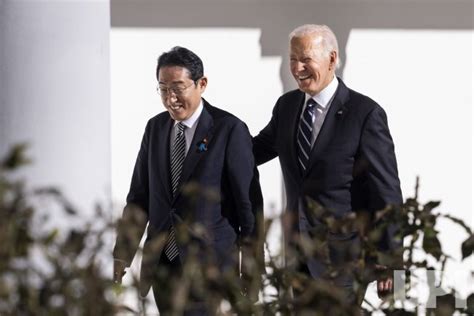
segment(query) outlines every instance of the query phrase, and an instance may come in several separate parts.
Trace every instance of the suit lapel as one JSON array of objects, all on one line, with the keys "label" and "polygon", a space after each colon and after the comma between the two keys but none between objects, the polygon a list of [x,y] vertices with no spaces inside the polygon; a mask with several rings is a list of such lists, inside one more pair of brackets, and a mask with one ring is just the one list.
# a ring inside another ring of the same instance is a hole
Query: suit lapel
[{"label": "suit lapel", "polygon": [[343,120],[344,116],[348,111],[347,103],[349,96],[348,89],[344,84],[339,78],[339,85],[336,91],[336,93],[326,116],[318,136],[312,148],[308,167],[305,173],[305,177],[309,173],[318,157],[324,150],[334,135],[336,135],[338,123]]},{"label": "suit lapel", "polygon": [[159,139],[158,146],[151,146],[155,149],[152,153],[152,159],[156,159],[158,163],[158,168],[159,178],[161,183],[163,187],[163,191],[166,192],[168,199],[169,197],[170,202],[172,197],[171,191],[170,176],[170,157],[170,135],[171,129],[173,125],[173,120],[169,117],[165,122],[158,130],[158,135],[155,136]]},{"label": "suit lapel", "polygon": [[[183,183],[186,183],[200,160],[207,152],[199,150],[198,146],[203,140],[207,140],[206,144],[209,144],[212,138],[213,128],[213,120],[207,109],[211,106],[203,99],[203,105],[204,107],[200,116],[189,150],[183,163],[183,168],[179,183],[178,188],[180,188]],[[180,189],[179,189],[173,200],[173,204],[181,194]]]}]

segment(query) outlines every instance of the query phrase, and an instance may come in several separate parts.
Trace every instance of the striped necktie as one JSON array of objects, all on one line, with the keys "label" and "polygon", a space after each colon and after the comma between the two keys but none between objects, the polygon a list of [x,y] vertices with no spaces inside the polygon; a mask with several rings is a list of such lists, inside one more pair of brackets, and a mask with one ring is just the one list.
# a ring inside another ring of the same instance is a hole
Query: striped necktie
[{"label": "striped necktie", "polygon": [[299,165],[301,172],[304,173],[308,166],[311,149],[311,145],[313,125],[313,117],[317,103],[311,97],[307,102],[303,115],[300,120],[297,137],[297,150]]},{"label": "striped necktie", "polygon": [[[171,177],[171,185],[173,196],[173,198],[176,194],[183,167],[183,163],[186,155],[186,143],[185,139],[184,130],[186,126],[180,122],[181,123],[176,124],[176,134],[170,157]],[[165,254],[170,261],[174,259],[178,256],[179,252],[176,241],[175,230],[173,226],[171,226],[169,231],[169,235],[165,247]]]}]

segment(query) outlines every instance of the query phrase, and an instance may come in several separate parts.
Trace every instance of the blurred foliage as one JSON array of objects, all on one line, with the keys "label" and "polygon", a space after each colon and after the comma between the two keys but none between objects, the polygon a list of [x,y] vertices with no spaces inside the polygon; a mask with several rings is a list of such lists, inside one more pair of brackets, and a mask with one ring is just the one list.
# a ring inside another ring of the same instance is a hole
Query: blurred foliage
[{"label": "blurred foliage", "polygon": [[[102,235],[107,231],[106,222],[100,227],[92,228],[92,224],[82,223],[67,231],[61,231],[55,226],[44,230],[44,226],[51,226],[50,222],[58,222],[75,220],[76,212],[59,190],[52,188],[29,190],[23,181],[15,179],[15,171],[29,162],[25,155],[25,145],[18,145],[13,148],[11,152],[0,164],[0,315],[113,315],[117,308],[110,299],[112,283],[109,278],[103,275],[97,256],[104,252]],[[47,215],[42,217],[35,213],[37,200],[46,200],[50,206],[59,205],[64,212],[64,218],[51,218]],[[105,218],[105,215],[99,207],[94,215],[98,218]]]},{"label": "blurred foliage", "polygon": [[[243,251],[242,263],[248,273],[241,276],[233,270],[222,274],[212,263],[202,264],[202,258],[208,255],[199,252],[198,247],[184,264],[183,277],[172,284],[172,305],[179,316],[187,305],[194,303],[191,297],[203,300],[218,315],[324,315],[328,313],[335,315],[361,315],[363,311],[348,305],[343,294],[333,283],[343,273],[349,273],[354,279],[354,293],[363,297],[367,283],[393,269],[438,268],[443,269],[449,257],[442,249],[435,223],[441,218],[451,220],[466,232],[467,237],[460,247],[463,260],[473,254],[474,238],[470,227],[460,220],[449,215],[436,212],[439,202],[418,203],[416,186],[415,198],[409,198],[401,207],[390,206],[374,214],[357,212],[340,219],[311,200],[313,216],[323,223],[323,228],[311,232],[311,240],[298,240],[294,253],[290,248],[283,254],[266,258],[266,273],[263,273],[252,250]],[[134,274],[130,285],[114,285],[109,271],[112,264],[111,251],[103,240],[118,227],[109,213],[98,207],[90,222],[82,222],[77,219],[77,212],[59,190],[52,188],[28,189],[25,183],[15,178],[14,172],[29,162],[25,154],[25,145],[18,145],[0,163],[0,315],[145,315],[148,301],[144,298],[137,307],[124,306],[121,302],[123,292],[139,293],[138,279]],[[328,234],[348,234],[356,231],[361,241],[360,251],[348,253],[348,259],[345,265],[332,266],[328,256]],[[329,266],[326,279],[316,282],[284,262],[283,255],[289,264],[299,257],[319,255]],[[46,222],[61,222],[57,219],[38,216],[39,206],[34,203],[38,197],[46,198],[61,206],[63,221],[78,223],[69,229],[52,226]],[[394,298],[389,296],[381,306],[371,306],[365,313],[381,312],[387,315],[417,315],[418,307],[407,310],[396,308]],[[456,309],[454,301],[455,288],[438,299],[438,308],[428,311],[428,315],[452,315]],[[383,252],[379,245],[387,230],[394,230],[396,238],[392,242],[401,246]],[[474,313],[474,293],[467,299],[467,308],[459,312]],[[163,247],[165,236],[154,238],[156,249]],[[266,219],[264,232],[268,232],[274,220]],[[254,244],[262,245],[267,236],[263,233]],[[389,267],[384,271],[377,270],[375,262]],[[166,275],[167,271],[157,269],[157,273]],[[284,214],[280,221],[285,225],[286,219]],[[425,254],[420,262],[419,251]],[[255,301],[256,294],[260,292],[260,299]],[[407,245],[402,247],[404,238]],[[193,231],[200,231],[200,226]]]}]

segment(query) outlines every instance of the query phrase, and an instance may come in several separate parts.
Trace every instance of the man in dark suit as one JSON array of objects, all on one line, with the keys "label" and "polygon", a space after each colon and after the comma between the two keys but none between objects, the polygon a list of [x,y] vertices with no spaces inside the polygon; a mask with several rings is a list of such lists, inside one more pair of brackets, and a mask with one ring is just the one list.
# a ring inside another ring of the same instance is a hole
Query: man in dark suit
[{"label": "man in dark suit", "polygon": [[[114,280],[120,283],[126,267],[130,266],[147,223],[147,236],[144,247],[140,281],[141,285],[141,295],[146,296],[151,284],[158,308],[165,315],[172,309],[171,298],[173,290],[173,277],[182,277],[183,266],[194,250],[194,255],[198,254],[202,264],[215,264],[222,273],[238,269],[238,242],[249,243],[256,235],[258,213],[262,211],[262,198],[252,151],[252,140],[246,125],[236,117],[211,105],[201,97],[207,86],[207,79],[204,75],[202,60],[187,48],[176,47],[159,57],[156,72],[158,83],[158,90],[166,110],[148,121],[132,177],[131,185],[114,249]],[[193,297],[193,308],[185,310],[185,315],[204,315],[213,314],[202,302],[203,297]],[[189,235],[180,239],[179,226]],[[157,273],[158,267],[166,269],[164,273]],[[155,243],[162,236],[162,243]]]},{"label": "man in dark suit", "polygon": [[[327,26],[306,25],[296,28],[290,35],[290,69],[300,89],[283,94],[276,103],[270,122],[254,139],[254,154],[258,165],[279,156],[284,179],[287,199],[287,214],[291,214],[291,223],[284,228],[286,240],[297,243],[303,239],[310,240],[311,232],[326,228],[312,212],[307,202],[311,200],[328,211],[336,218],[342,218],[354,212],[365,210],[373,213],[389,205],[398,205],[402,203],[402,199],[393,142],[389,130],[385,112],[375,101],[346,87],[342,80],[335,76],[335,70],[338,65],[338,47],[335,35]],[[355,259],[360,241],[356,231],[343,233],[327,231],[327,241],[329,252],[329,261],[336,266],[347,263],[348,259]],[[307,256],[297,265],[299,269],[317,280],[325,277],[328,265],[316,256]],[[352,294],[353,279],[341,277],[335,281],[335,285],[347,292],[348,301],[357,304],[361,301]],[[393,229],[389,229],[387,235],[380,247],[381,251],[388,251],[401,243],[393,238]],[[378,280],[379,294],[384,294],[392,289],[392,278]]]}]

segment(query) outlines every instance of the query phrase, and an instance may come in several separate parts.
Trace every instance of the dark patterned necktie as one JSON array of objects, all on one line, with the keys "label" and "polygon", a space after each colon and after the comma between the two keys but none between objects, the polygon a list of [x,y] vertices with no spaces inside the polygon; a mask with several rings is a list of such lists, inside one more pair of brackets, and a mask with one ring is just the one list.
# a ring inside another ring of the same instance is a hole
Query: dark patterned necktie
[{"label": "dark patterned necktie", "polygon": [[313,117],[317,103],[311,97],[307,102],[307,104],[302,117],[299,124],[297,136],[297,150],[299,165],[301,172],[304,173],[308,166],[311,149],[311,142],[313,126]]},{"label": "dark patterned necktie", "polygon": [[[176,194],[183,167],[183,163],[186,155],[186,144],[185,139],[184,130],[186,126],[180,122],[176,126],[176,135],[172,149],[170,157],[171,177],[171,185],[173,196],[173,198]],[[165,246],[165,254],[170,261],[174,259],[178,256],[179,252],[176,241],[175,230],[172,225],[170,228],[168,239]]]}]

